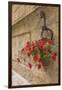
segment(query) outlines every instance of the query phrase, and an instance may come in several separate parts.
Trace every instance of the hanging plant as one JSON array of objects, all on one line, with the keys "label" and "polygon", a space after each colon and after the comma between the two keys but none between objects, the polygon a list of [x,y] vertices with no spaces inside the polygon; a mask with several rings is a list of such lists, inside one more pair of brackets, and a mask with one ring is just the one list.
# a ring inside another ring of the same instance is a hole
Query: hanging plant
[{"label": "hanging plant", "polygon": [[[25,43],[24,47],[19,51],[22,53],[20,53],[23,58],[24,56],[24,64],[25,64],[31,69],[33,66],[39,68],[37,69],[41,69],[43,64],[44,67],[46,63],[47,65],[48,60],[52,61],[50,60],[55,61],[56,59],[57,54],[56,51],[55,46],[53,40],[49,39],[41,39],[39,40],[38,40],[30,42]],[[21,63],[22,63],[20,56],[18,59],[17,57],[17,61]]]},{"label": "hanging plant", "polygon": [[[24,46],[20,51],[22,53],[20,53],[21,57],[20,56],[19,59],[17,57],[17,61],[23,63],[31,69],[33,67],[38,67],[36,68],[41,69],[43,65],[44,66],[48,66],[49,64],[49,62],[53,61],[53,63],[56,59],[57,53],[56,52],[56,48],[54,44],[53,37],[53,33],[51,29],[47,27],[46,23],[46,19],[45,14],[43,11],[40,12],[41,18],[45,19],[44,20],[44,26],[43,24],[41,31],[42,29],[41,33],[41,37],[42,39],[34,41],[29,42],[28,40],[27,44],[26,42]],[[23,60],[21,60],[21,59],[22,56]]]}]

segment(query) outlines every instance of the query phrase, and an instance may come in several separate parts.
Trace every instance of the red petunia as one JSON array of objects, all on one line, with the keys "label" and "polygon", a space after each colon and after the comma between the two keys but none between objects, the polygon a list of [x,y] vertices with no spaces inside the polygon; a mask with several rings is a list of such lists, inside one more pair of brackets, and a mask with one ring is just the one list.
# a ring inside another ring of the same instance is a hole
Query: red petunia
[{"label": "red petunia", "polygon": [[54,52],[50,54],[52,55],[51,56],[52,60],[54,60],[55,62],[57,54]]},{"label": "red petunia", "polygon": [[29,53],[31,51],[31,47],[30,46],[26,46],[26,49]]},{"label": "red petunia", "polygon": [[43,60],[43,58],[41,56],[39,59],[39,62],[42,62]]},{"label": "red petunia", "polygon": [[33,60],[36,62],[38,59],[38,55],[34,55],[36,56],[33,56]]},{"label": "red petunia", "polygon": [[22,54],[24,54],[24,48],[22,48],[21,51]]},{"label": "red petunia", "polygon": [[32,66],[32,65],[29,61],[28,65],[31,70]]},{"label": "red petunia", "polygon": [[47,48],[43,48],[43,51],[46,55],[47,51]]},{"label": "red petunia", "polygon": [[17,58],[17,62],[20,62],[20,60],[21,59]]},{"label": "red petunia", "polygon": [[31,45],[33,48],[37,46],[36,41],[32,41]]},{"label": "red petunia", "polygon": [[38,64],[38,69],[42,68],[41,67],[41,64]]},{"label": "red petunia", "polygon": [[44,39],[42,39],[38,41],[37,44],[40,49],[42,49],[44,46],[46,42],[46,40]]},{"label": "red petunia", "polygon": [[31,49],[31,45],[30,42],[27,42],[26,46],[24,47],[26,48],[29,53]]},{"label": "red petunia", "polygon": [[47,41],[49,44],[53,44],[53,40],[49,39],[47,39]]},{"label": "red petunia", "polygon": [[30,53],[29,52],[27,53],[28,57],[30,57]]},{"label": "red petunia", "polygon": [[25,44],[30,45],[30,42],[29,41]]},{"label": "red petunia", "polygon": [[41,56],[39,60],[39,61],[42,65],[43,67],[44,65],[43,58]]}]

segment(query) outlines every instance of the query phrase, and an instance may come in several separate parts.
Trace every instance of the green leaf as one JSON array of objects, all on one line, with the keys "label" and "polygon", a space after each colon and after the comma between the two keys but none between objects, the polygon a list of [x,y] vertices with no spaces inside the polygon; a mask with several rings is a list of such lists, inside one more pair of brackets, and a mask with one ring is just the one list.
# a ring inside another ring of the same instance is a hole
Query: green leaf
[{"label": "green leaf", "polygon": [[40,56],[43,57],[44,55],[43,51],[41,49],[40,51]]},{"label": "green leaf", "polygon": [[40,56],[44,59],[42,60],[46,60],[46,55],[42,52],[44,51],[40,50]]},{"label": "green leaf", "polygon": [[33,55],[36,55],[37,53],[37,49],[36,51],[35,49],[31,51],[32,56]]},{"label": "green leaf", "polygon": [[45,54],[43,57],[43,59],[46,61],[47,58]]},{"label": "green leaf", "polygon": [[51,49],[52,48],[51,45],[47,45],[47,47],[45,48]]}]

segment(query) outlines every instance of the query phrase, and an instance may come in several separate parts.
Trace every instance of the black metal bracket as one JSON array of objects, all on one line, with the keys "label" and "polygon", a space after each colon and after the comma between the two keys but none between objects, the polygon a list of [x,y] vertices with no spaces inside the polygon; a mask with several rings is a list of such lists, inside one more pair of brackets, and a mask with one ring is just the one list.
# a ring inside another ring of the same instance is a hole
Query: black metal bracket
[{"label": "black metal bracket", "polygon": [[40,13],[40,18],[43,18],[44,20],[44,25],[42,26],[42,30],[41,35],[42,37],[45,30],[47,34],[48,32],[49,31],[51,35],[51,39],[53,39],[53,31],[49,28],[47,27],[46,22],[46,16],[44,12],[42,10]]}]

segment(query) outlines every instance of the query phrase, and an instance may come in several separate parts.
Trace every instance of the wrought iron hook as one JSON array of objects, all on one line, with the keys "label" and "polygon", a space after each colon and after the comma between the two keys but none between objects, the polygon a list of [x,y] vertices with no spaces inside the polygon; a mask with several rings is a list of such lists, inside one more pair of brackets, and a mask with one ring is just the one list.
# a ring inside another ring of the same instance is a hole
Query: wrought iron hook
[{"label": "wrought iron hook", "polygon": [[49,31],[51,35],[51,39],[53,39],[53,33],[51,29],[47,27],[46,22],[46,16],[44,12],[42,10],[40,13],[40,18],[43,18],[44,20],[44,26],[43,24],[42,29],[41,36],[43,36],[44,31],[47,31],[48,34],[48,30]]},{"label": "wrought iron hook", "polygon": [[40,13],[40,17],[44,19],[44,26],[46,26],[46,16],[44,12],[42,10]]}]

